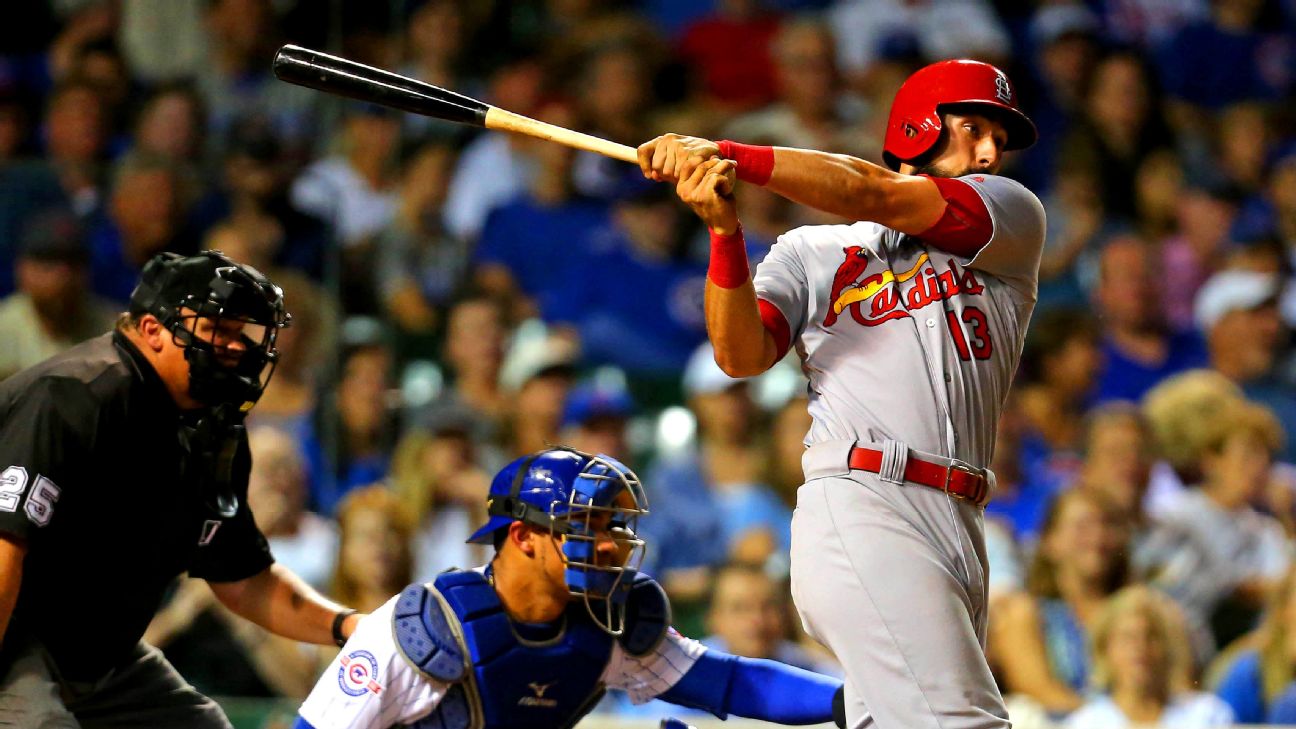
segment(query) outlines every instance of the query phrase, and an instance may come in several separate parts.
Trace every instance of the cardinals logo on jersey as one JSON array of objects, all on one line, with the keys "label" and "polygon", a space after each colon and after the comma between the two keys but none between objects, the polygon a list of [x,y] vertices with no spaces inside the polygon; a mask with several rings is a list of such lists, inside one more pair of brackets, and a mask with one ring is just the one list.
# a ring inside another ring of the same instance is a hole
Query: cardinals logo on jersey
[{"label": "cardinals logo on jersey", "polygon": [[823,322],[823,327],[828,328],[834,325],[841,310],[837,303],[848,286],[852,286],[867,269],[869,261],[867,251],[861,246],[853,246],[842,249],[846,259],[838,268],[834,276],[830,297],[831,306]]},{"label": "cardinals logo on jersey", "polygon": [[919,309],[942,299],[949,299],[958,294],[980,295],[985,289],[970,269],[960,269],[954,261],[949,262],[949,268],[937,275],[928,253],[923,252],[901,270],[886,269],[865,277],[870,261],[869,252],[859,245],[842,248],[845,259],[835,273],[829,299],[829,307],[822,324],[825,329],[834,326],[841,314],[848,311],[856,323],[871,327],[890,320],[910,316],[909,312]]}]

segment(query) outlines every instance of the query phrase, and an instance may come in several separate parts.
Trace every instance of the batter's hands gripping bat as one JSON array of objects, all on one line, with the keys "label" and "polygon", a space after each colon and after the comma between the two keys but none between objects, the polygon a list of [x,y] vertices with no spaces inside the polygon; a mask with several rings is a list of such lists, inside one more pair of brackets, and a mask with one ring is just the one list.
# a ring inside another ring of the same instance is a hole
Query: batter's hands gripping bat
[{"label": "batter's hands gripping bat", "polygon": [[593,152],[633,164],[638,164],[637,153],[634,148],[523,116],[421,81],[314,50],[286,44],[278,51],[273,62],[273,71],[278,78],[284,81],[347,97],[453,122],[522,134]]}]

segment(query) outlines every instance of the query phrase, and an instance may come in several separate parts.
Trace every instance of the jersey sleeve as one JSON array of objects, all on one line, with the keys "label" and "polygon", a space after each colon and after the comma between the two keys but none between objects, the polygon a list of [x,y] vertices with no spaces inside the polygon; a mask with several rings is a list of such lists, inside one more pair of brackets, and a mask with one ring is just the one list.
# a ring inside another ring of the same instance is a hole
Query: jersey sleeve
[{"label": "jersey sleeve", "polygon": [[393,637],[391,625],[396,598],[392,598],[379,609],[361,619],[351,637],[323,673],[299,709],[299,715],[315,729],[384,729],[417,721],[436,708],[448,686],[429,678],[411,666],[401,655]]},{"label": "jersey sleeve", "polygon": [[93,402],[79,382],[57,378],[44,378],[36,381],[13,402],[0,423],[0,532],[22,539],[28,538],[57,518],[58,504],[64,488],[78,480],[78,470],[89,447],[98,412],[81,404]]},{"label": "jersey sleeve", "polygon": [[233,517],[225,519],[215,512],[207,514],[199,538],[200,545],[189,567],[189,575],[216,582],[233,582],[253,576],[270,566],[274,562],[266,539],[256,525],[248,503],[248,484],[251,460],[246,434],[242,434],[233,469],[233,491],[238,500],[238,507]]},{"label": "jersey sleeve", "polygon": [[787,327],[788,342],[795,342],[804,330],[807,318],[809,289],[807,272],[799,250],[804,245],[800,236],[796,230],[781,235],[757,267],[753,282],[758,300],[766,303],[762,308],[762,318],[770,329],[770,305],[782,316]]},{"label": "jersey sleeve", "polygon": [[606,687],[625,691],[634,704],[642,704],[667,691],[683,677],[706,649],[700,642],[686,638],[670,627],[658,647],[645,655],[636,657],[626,653],[619,643],[614,644],[612,655],[601,680]]},{"label": "jersey sleeve", "polygon": [[[1036,196],[1020,183],[1005,177],[990,175],[972,175],[943,181],[942,193],[949,199],[958,197],[946,191],[959,184],[969,186],[979,197],[989,217],[990,234],[985,243],[964,258],[969,267],[1000,277],[1016,289],[1027,291],[1033,298],[1037,287],[1039,266],[1045,237],[1046,220],[1043,206]],[[957,205],[952,199],[950,205]]]}]

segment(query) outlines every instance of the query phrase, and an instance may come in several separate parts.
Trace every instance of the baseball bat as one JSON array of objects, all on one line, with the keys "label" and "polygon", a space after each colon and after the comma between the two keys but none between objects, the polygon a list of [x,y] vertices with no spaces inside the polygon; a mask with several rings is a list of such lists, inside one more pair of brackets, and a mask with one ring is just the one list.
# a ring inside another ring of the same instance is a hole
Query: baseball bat
[{"label": "baseball bat", "polygon": [[523,116],[425,82],[322,52],[293,45],[285,45],[277,53],[273,62],[273,71],[280,80],[330,93],[453,122],[526,135],[593,152],[637,165],[637,151],[631,147]]}]

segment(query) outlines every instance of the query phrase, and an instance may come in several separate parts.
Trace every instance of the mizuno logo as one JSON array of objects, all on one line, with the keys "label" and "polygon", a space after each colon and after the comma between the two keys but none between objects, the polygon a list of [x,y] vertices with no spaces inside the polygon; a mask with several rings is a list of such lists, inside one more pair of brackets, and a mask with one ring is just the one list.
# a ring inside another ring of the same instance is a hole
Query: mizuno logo
[{"label": "mizuno logo", "polygon": [[528,687],[534,692],[535,696],[524,696],[519,699],[518,705],[523,706],[547,708],[556,708],[558,704],[557,700],[550,698],[544,698],[544,694],[553,686],[558,682],[554,681],[546,684],[542,684],[535,682],[528,683]]}]

